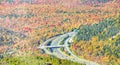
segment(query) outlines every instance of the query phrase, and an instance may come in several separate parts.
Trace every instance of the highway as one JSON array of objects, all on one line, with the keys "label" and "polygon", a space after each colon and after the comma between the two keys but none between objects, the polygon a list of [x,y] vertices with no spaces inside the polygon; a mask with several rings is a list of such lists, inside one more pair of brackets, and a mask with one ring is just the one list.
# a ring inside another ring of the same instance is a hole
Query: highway
[{"label": "highway", "polygon": [[[43,49],[46,53],[47,54],[52,55],[60,59],[64,59],[73,61],[74,62],[81,63],[87,65],[100,65],[98,63],[91,61],[80,58],[75,55],[70,51],[69,47],[70,45],[73,41],[74,40],[72,40],[74,36],[75,36],[77,32],[75,31],[74,31],[61,35],[53,37],[47,40],[37,48]],[[64,48],[64,50],[61,50],[61,48]],[[62,42],[62,46],[61,44]]]}]

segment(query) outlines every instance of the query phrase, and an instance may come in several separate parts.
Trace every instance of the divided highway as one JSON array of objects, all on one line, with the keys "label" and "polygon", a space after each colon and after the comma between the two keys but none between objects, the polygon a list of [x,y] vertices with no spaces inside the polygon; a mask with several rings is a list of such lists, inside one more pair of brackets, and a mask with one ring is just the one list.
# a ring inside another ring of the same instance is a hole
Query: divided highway
[{"label": "divided highway", "polygon": [[72,31],[74,32],[71,32],[61,35],[53,37],[47,40],[42,44],[37,48],[39,48],[43,49],[47,54],[52,55],[58,58],[62,59],[71,60],[71,61],[81,63],[87,65],[98,65],[100,64],[91,61],[80,58],[75,55],[70,51],[69,47],[70,45],[73,41],[74,40],[72,40],[74,36],[75,36],[77,32],[76,31]]}]

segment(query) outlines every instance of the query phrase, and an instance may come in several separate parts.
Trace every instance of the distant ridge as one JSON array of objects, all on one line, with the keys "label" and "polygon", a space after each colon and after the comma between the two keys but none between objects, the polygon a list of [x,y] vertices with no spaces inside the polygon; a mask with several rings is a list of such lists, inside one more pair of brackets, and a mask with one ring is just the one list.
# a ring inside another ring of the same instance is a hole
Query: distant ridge
[{"label": "distant ridge", "polygon": [[10,4],[9,5],[13,4],[11,5],[18,4],[26,3],[31,4],[56,4],[67,3],[69,3],[67,4],[72,3],[76,2],[77,5],[86,4],[87,5],[96,4],[103,3],[112,2],[112,3],[116,2],[120,3],[120,0],[0,0],[0,5],[8,4],[6,5]]}]

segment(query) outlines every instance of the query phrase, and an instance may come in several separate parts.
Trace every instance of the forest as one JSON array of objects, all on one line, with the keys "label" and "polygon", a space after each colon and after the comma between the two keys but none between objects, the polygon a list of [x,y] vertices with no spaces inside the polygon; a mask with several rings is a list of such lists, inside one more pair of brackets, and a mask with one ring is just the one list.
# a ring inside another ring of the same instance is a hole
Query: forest
[{"label": "forest", "polygon": [[[54,65],[70,65],[68,64],[75,65],[82,65],[80,64],[66,60],[62,60],[55,57],[53,57],[47,54],[42,54],[39,49],[35,48],[37,47],[48,39],[55,36],[64,34],[71,31],[78,30],[78,31],[77,35],[72,39],[74,39],[74,43],[72,43],[71,50],[74,54],[81,58],[82,58],[96,62],[102,65],[120,65],[120,50],[119,52],[120,44],[120,15],[120,9],[119,0],[87,0],[83,1],[83,0],[49,0],[49,3],[48,0],[36,0],[31,5],[31,1],[34,1],[32,0],[0,0],[0,65],[8,65],[6,64],[14,65],[18,64],[25,65],[31,65],[29,64],[35,65],[39,65],[43,63],[46,65],[46,63]],[[79,1],[85,2],[81,4]],[[19,1],[24,1],[22,2]],[[64,43],[59,43],[62,44]]]},{"label": "forest", "polygon": [[[119,65],[120,63],[120,49],[119,51],[120,45],[120,26],[119,28],[120,24],[120,16],[119,16],[115,19],[109,18],[97,23],[89,25],[84,25],[79,27],[78,29],[79,31],[74,38],[75,43],[74,43],[72,48],[73,48],[75,54],[77,54],[79,56],[83,56],[83,58],[87,58],[93,60],[97,62],[102,62],[102,64],[101,65],[103,64],[108,65],[112,64],[113,65]],[[77,49],[77,51],[74,50]]]}]

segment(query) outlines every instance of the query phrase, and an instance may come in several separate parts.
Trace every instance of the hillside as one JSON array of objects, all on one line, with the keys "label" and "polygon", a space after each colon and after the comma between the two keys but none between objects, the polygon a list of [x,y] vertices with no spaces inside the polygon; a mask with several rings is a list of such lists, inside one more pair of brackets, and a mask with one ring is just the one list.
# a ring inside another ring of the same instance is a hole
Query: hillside
[{"label": "hillside", "polygon": [[17,42],[21,42],[20,41],[25,39],[27,36],[21,33],[15,32],[4,28],[0,27],[0,54],[7,53],[8,53],[13,50],[11,49],[15,49],[12,47],[17,44],[19,43]]},{"label": "hillside", "polygon": [[[120,24],[120,15],[119,17],[115,19],[111,19],[109,18],[105,20],[104,20],[101,22],[90,25],[86,25],[80,26],[78,29],[79,31],[76,35],[74,39],[75,42],[77,42],[73,44],[73,50],[76,54],[85,58],[90,59],[99,63],[102,65],[108,65],[112,64],[114,65],[118,65],[120,64],[119,60],[120,62],[119,58],[120,60],[120,53],[119,49],[120,45],[119,46],[120,42],[120,26],[119,28]],[[78,51],[75,51],[76,50]]]},{"label": "hillside", "polygon": [[104,65],[108,65],[114,63],[113,65],[119,65],[120,60],[119,59],[119,34],[118,36],[120,28],[119,25],[120,6],[118,0],[67,0],[0,0],[0,65],[3,64],[3,65],[8,64],[17,64],[21,63],[21,65],[38,65],[42,64],[44,65],[48,64],[59,65],[69,65],[67,64],[76,65],[81,65],[81,64],[66,60],[59,59],[55,57],[51,56],[47,54],[43,54],[43,50],[36,48],[41,44],[42,44],[47,40],[50,38],[61,35],[65,34],[74,30],[79,30],[76,36],[75,36],[73,44],[70,49],[71,49],[73,53],[81,58],[82,58],[103,64]]}]

